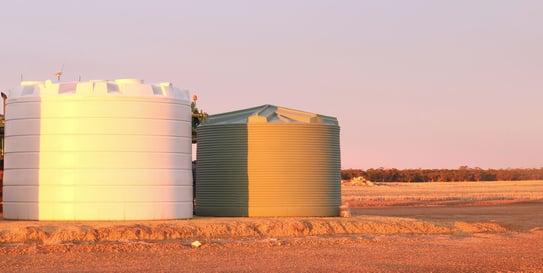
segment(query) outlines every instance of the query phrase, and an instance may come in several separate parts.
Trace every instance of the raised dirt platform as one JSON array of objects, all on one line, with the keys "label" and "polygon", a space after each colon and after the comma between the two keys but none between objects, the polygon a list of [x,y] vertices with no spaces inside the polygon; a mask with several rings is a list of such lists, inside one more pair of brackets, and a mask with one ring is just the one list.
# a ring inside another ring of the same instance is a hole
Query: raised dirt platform
[{"label": "raised dirt platform", "polygon": [[0,245],[23,244],[31,243],[50,245],[69,243],[98,243],[178,240],[185,242],[199,240],[203,242],[216,240],[274,238],[308,236],[383,235],[420,234],[451,235],[475,233],[529,232],[543,229],[543,200],[494,205],[476,206],[402,207],[372,208],[352,208],[353,218],[329,217],[234,218],[200,217],[184,220],[136,221],[81,221],[77,222],[25,221],[0,220]]}]

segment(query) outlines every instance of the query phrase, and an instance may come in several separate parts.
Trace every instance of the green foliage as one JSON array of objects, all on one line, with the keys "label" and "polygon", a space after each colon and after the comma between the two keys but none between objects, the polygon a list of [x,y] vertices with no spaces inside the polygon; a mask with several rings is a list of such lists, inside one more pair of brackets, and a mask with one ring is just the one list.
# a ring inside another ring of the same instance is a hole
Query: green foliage
[{"label": "green foliage", "polygon": [[197,98],[195,95],[193,98],[193,102],[191,103],[192,123],[192,143],[196,143],[197,141],[197,128],[202,121],[206,118],[208,114],[202,110],[201,109],[199,110],[196,106],[196,102]]}]

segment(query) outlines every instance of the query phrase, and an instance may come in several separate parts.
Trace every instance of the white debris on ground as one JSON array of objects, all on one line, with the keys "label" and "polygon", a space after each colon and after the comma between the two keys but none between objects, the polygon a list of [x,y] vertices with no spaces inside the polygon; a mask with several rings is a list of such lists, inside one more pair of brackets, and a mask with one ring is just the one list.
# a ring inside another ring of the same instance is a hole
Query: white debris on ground
[{"label": "white debris on ground", "polygon": [[350,217],[352,216],[351,213],[349,206],[349,205],[350,204],[346,203],[340,206],[340,216],[343,217]]},{"label": "white debris on ground", "polygon": [[198,241],[195,241],[191,243],[191,245],[193,248],[197,248],[201,246],[202,244],[202,243]]}]

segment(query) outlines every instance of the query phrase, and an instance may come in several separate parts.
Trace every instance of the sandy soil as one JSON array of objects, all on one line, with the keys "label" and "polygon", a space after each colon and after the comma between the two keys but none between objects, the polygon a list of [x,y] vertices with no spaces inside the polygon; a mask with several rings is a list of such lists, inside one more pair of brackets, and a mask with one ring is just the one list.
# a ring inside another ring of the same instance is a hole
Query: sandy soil
[{"label": "sandy soil", "polygon": [[192,248],[176,243],[133,243],[106,245],[101,244],[83,245],[62,245],[32,248],[22,253],[2,253],[0,267],[3,272],[540,272],[543,267],[543,232],[535,232],[530,234],[480,234],[469,236],[436,235],[376,236],[361,236],[322,238],[290,238],[274,240],[268,239],[256,241],[239,241],[228,243],[217,242],[205,244],[199,248]]},{"label": "sandy soil", "polygon": [[[480,206],[352,208],[354,216],[350,218],[197,218],[190,220],[160,221],[147,221],[135,223],[103,222],[62,223],[54,222],[0,221],[0,256],[0,272],[199,272],[543,272],[543,201],[526,202]],[[24,230],[27,240],[20,241],[20,237],[8,235],[15,230]],[[110,235],[84,237],[76,234],[93,229],[92,234],[101,233]],[[180,234],[185,230],[191,230],[190,235],[175,237],[175,229]],[[194,249],[190,244],[198,239],[203,245]],[[209,230],[197,236],[193,229]],[[69,234],[73,237],[58,238],[59,234]]]}]

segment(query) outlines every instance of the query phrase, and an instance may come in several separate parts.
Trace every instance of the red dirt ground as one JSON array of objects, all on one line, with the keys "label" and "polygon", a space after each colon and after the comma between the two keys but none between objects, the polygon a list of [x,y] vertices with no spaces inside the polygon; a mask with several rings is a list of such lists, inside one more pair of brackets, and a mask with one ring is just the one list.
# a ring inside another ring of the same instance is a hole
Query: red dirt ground
[{"label": "red dirt ground", "polygon": [[[197,218],[190,220],[160,221],[146,221],[137,223],[101,222],[66,223],[62,222],[0,221],[0,272],[543,272],[543,200],[519,203],[470,206],[397,207],[377,208],[354,208],[352,218]],[[190,230],[190,228],[208,230],[208,236],[188,236],[168,239],[157,234],[174,230]],[[99,234],[108,234],[112,237],[91,236],[89,240],[63,240],[58,234],[70,233],[77,238],[78,233],[89,229]],[[203,243],[200,248],[192,248],[189,244],[197,239]],[[24,236],[34,236],[33,240],[20,240]],[[129,239],[122,239],[127,234],[135,235]],[[125,230],[116,235],[114,230]],[[336,232],[343,226],[343,233]]]}]

